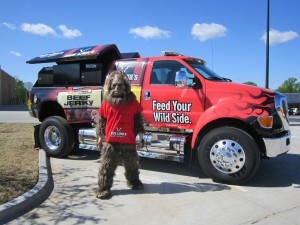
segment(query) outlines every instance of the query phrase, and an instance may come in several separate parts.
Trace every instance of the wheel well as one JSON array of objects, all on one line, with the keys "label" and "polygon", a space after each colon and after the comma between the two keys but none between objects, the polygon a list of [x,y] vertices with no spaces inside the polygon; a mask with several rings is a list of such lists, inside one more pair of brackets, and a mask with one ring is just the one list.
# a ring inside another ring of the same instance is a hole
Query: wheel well
[{"label": "wheel well", "polygon": [[43,103],[40,109],[39,118],[40,121],[42,121],[48,117],[53,116],[59,116],[66,119],[66,117],[63,108],[57,102],[51,101],[52,102],[47,102]]},{"label": "wheel well", "polygon": [[210,123],[204,126],[197,136],[196,145],[195,143],[195,148],[199,145],[202,139],[205,135],[206,134],[212,130],[219,127],[230,126],[238,128],[246,132],[254,138],[254,139],[257,143],[262,154],[264,155],[266,152],[265,146],[262,139],[257,133],[250,125],[243,121],[236,119],[229,118],[227,119],[221,119],[213,121]]}]

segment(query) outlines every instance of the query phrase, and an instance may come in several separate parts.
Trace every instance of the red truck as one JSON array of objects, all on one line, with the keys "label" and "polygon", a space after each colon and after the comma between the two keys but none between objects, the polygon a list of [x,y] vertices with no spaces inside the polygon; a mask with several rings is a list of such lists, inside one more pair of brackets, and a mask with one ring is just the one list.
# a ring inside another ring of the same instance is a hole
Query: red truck
[{"label": "red truck", "polygon": [[231,184],[241,184],[251,178],[257,171],[262,158],[275,157],[289,150],[291,136],[287,103],[286,97],[280,93],[267,89],[235,83],[218,75],[207,67],[205,61],[194,57],[186,56],[170,51],[163,52],[163,56],[147,57],[140,57],[138,52],[126,53],[121,53],[115,44],[86,47],[54,52],[42,55],[26,62],[31,64],[38,63],[55,62],[56,65],[42,68],[38,74],[38,79],[30,93],[30,115],[38,118],[41,124],[35,127],[35,145],[44,149],[50,157],[64,157],[70,154],[73,149],[86,149],[97,150],[95,130],[93,126],[105,89],[105,79],[107,74],[114,70],[123,70],[127,75],[131,83],[132,89],[143,108],[143,114],[145,121],[146,133],[143,140],[144,146],[138,153],[142,157],[170,160],[188,163],[196,159],[204,172],[216,182]]}]

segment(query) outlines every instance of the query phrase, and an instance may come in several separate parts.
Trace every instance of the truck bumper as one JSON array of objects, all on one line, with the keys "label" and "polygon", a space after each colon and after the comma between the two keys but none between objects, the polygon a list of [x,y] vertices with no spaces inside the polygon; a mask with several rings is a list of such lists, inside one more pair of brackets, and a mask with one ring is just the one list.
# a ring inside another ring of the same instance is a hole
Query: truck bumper
[{"label": "truck bumper", "polygon": [[277,138],[263,138],[264,144],[265,142],[266,152],[266,156],[269,157],[275,157],[281,154],[288,152],[290,148],[291,138],[291,133],[289,130],[288,133],[284,136]]}]

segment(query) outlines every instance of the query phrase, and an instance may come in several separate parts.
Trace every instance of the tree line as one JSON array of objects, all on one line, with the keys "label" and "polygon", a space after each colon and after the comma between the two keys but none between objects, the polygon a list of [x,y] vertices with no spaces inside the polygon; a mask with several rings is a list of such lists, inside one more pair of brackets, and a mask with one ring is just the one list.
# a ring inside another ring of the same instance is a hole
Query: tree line
[{"label": "tree line", "polygon": [[25,83],[17,78],[15,78],[15,87],[16,103],[19,105],[23,105],[27,104],[28,96],[28,92],[25,87],[24,84]]},{"label": "tree line", "polygon": [[[275,90],[281,93],[300,93],[300,82],[297,82],[297,78],[293,77],[291,77],[284,81],[284,83]],[[251,86],[256,86],[258,85],[254,82],[250,81],[246,82],[244,82],[244,84],[253,85]]]}]

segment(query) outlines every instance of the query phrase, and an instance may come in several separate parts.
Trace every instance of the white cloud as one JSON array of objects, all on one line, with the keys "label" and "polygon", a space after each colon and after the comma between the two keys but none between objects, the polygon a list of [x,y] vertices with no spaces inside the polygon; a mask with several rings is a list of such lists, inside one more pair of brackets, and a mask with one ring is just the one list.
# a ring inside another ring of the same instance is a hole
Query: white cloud
[{"label": "white cloud", "polygon": [[[299,37],[299,36],[296,32],[292,31],[281,32],[277,30],[273,29],[271,29],[269,33],[269,43],[270,45],[274,45],[286,42],[294,39]],[[266,44],[266,33],[261,37],[261,41],[262,39]]]},{"label": "white cloud", "polygon": [[82,35],[82,34],[79,30],[75,29],[70,29],[65,25],[59,25],[58,28],[63,32],[63,36],[66,38],[69,38],[70,39],[78,37]]},{"label": "white cloud", "polygon": [[15,25],[10,23],[4,22],[3,21],[2,25],[10,29],[16,29]]},{"label": "white cloud", "polygon": [[21,57],[22,56],[21,53],[20,53],[16,51],[10,51],[9,53],[17,57]]},{"label": "white cloud", "polygon": [[35,24],[23,23],[21,26],[21,30],[25,31],[26,32],[32,33],[37,35],[44,36],[50,35],[55,36],[57,35],[54,29],[50,27],[47,25],[39,23],[40,24]]},{"label": "white cloud", "polygon": [[227,31],[227,28],[220,24],[210,23],[212,24],[203,23],[201,24],[197,23],[195,24],[194,24],[191,31],[191,35],[196,39],[199,39],[200,41],[204,41],[216,38],[225,36]]},{"label": "white cloud", "polygon": [[153,39],[168,38],[171,36],[171,32],[166,30],[162,30],[157,27],[153,27],[148,25],[141,27],[132,28],[129,30],[129,34],[133,34],[135,38],[141,37],[145,39]]}]

